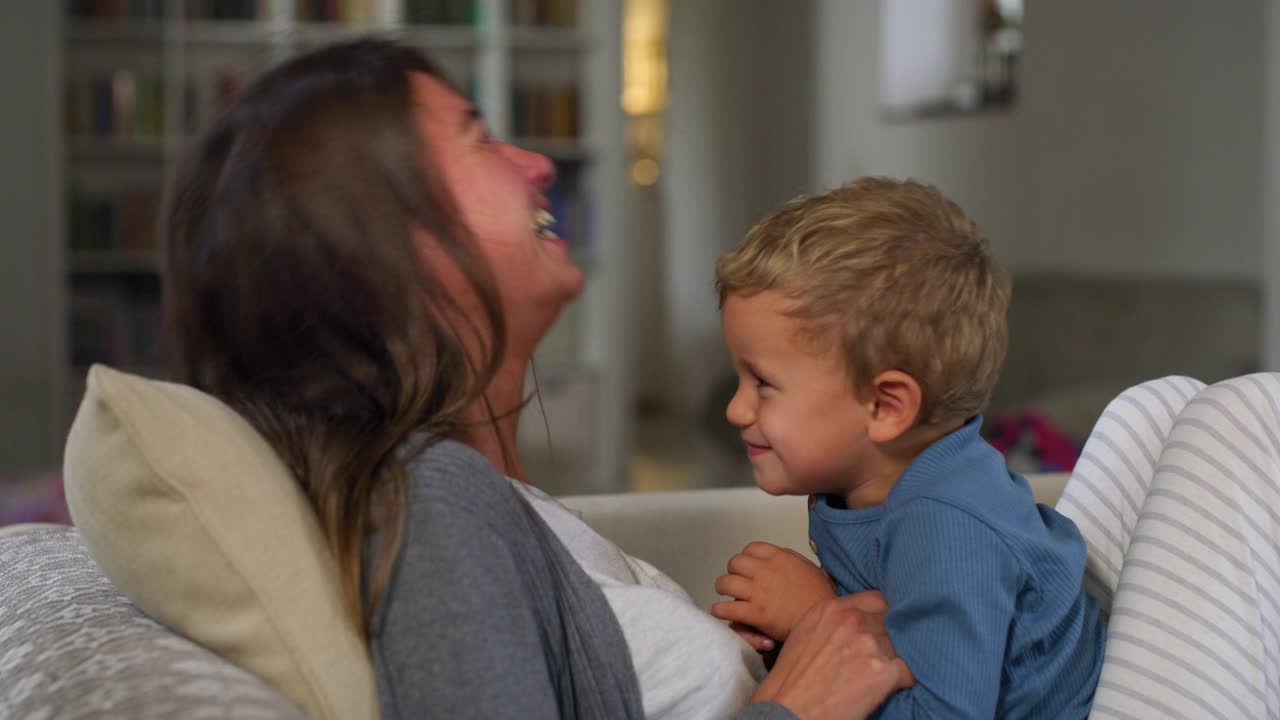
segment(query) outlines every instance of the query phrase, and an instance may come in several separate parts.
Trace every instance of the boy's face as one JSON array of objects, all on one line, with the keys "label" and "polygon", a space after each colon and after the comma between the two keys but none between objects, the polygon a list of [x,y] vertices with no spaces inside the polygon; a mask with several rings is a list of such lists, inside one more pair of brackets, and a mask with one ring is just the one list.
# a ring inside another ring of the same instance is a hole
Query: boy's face
[{"label": "boy's face", "polygon": [[802,323],[784,314],[793,303],[779,292],[770,290],[747,296],[731,293],[722,307],[722,330],[740,382],[726,412],[727,420],[741,430],[758,486],[773,495],[849,494],[858,484],[874,449],[867,433],[871,409],[857,399],[846,371],[836,351],[820,353],[798,335]]}]

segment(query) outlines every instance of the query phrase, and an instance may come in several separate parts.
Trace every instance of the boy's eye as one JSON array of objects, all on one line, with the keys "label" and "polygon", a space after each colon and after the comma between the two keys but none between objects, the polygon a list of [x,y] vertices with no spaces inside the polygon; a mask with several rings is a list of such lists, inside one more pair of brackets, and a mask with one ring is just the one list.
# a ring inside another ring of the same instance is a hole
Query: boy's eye
[{"label": "boy's eye", "polygon": [[752,376],[758,388],[762,389],[771,387],[769,383],[764,379],[757,375],[753,374]]}]

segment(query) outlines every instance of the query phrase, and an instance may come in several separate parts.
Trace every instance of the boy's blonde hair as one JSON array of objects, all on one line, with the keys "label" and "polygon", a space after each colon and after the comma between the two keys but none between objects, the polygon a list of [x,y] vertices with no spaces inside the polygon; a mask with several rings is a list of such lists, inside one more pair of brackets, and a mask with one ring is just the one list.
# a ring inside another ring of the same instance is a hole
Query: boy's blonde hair
[{"label": "boy's blonde hair", "polygon": [[1009,276],[990,254],[986,238],[962,210],[933,187],[917,182],[863,177],[822,195],[797,198],[753,227],[737,249],[719,259],[716,282],[721,308],[729,294],[778,290],[796,302],[790,314],[804,322],[811,339],[836,343],[856,392],[867,389],[879,373],[896,369],[912,376],[922,388],[919,422],[927,424],[967,419],[984,410],[999,375],[1007,349],[1007,309],[1011,292]]}]

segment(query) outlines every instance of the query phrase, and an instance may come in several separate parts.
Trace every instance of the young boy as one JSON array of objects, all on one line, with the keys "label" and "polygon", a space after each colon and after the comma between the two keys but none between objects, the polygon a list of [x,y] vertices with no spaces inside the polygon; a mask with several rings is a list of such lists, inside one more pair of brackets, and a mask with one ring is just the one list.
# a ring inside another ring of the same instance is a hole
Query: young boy
[{"label": "young boy", "polygon": [[810,540],[822,569],[795,553],[758,542],[732,558],[716,590],[735,599],[712,607],[714,616],[754,628],[781,644],[805,610],[834,595],[879,589],[889,606],[883,623],[895,649],[916,677],[916,685],[889,698],[878,717],[1085,718],[1102,663],[1105,631],[1095,600],[1081,589],[1087,551],[1074,524],[1048,507],[1036,505],[1026,480],[1006,469],[1002,456],[980,438],[981,415],[1005,357],[1010,283],[975,224],[935,189],[915,182],[865,177],[821,196],[797,199],[761,222],[716,267],[724,336],[740,380],[726,417],[741,430],[758,486],[773,495],[809,495]]}]

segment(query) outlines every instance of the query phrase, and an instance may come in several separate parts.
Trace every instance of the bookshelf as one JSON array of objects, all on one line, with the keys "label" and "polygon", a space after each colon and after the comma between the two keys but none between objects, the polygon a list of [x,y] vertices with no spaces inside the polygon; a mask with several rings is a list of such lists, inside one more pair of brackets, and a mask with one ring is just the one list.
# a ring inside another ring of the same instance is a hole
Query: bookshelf
[{"label": "bookshelf", "polygon": [[551,401],[591,409],[585,422],[599,437],[593,437],[591,467],[610,479],[598,489],[611,489],[623,460],[619,410],[599,399],[618,396],[609,351],[587,340],[616,322],[619,305],[607,279],[610,243],[597,229],[617,226],[624,187],[620,107],[620,0],[65,0],[62,21],[63,223],[65,238],[61,284],[66,288],[65,385],[59,390],[67,427],[82,396],[85,366],[98,361],[145,374],[160,374],[157,347],[159,291],[155,219],[169,169],[192,137],[255,75],[277,61],[324,44],[368,34],[387,36],[425,49],[480,108],[495,135],[553,158],[559,178],[548,196],[574,257],[589,275],[584,298],[567,309],[536,358],[544,388],[572,387],[571,397]]}]

